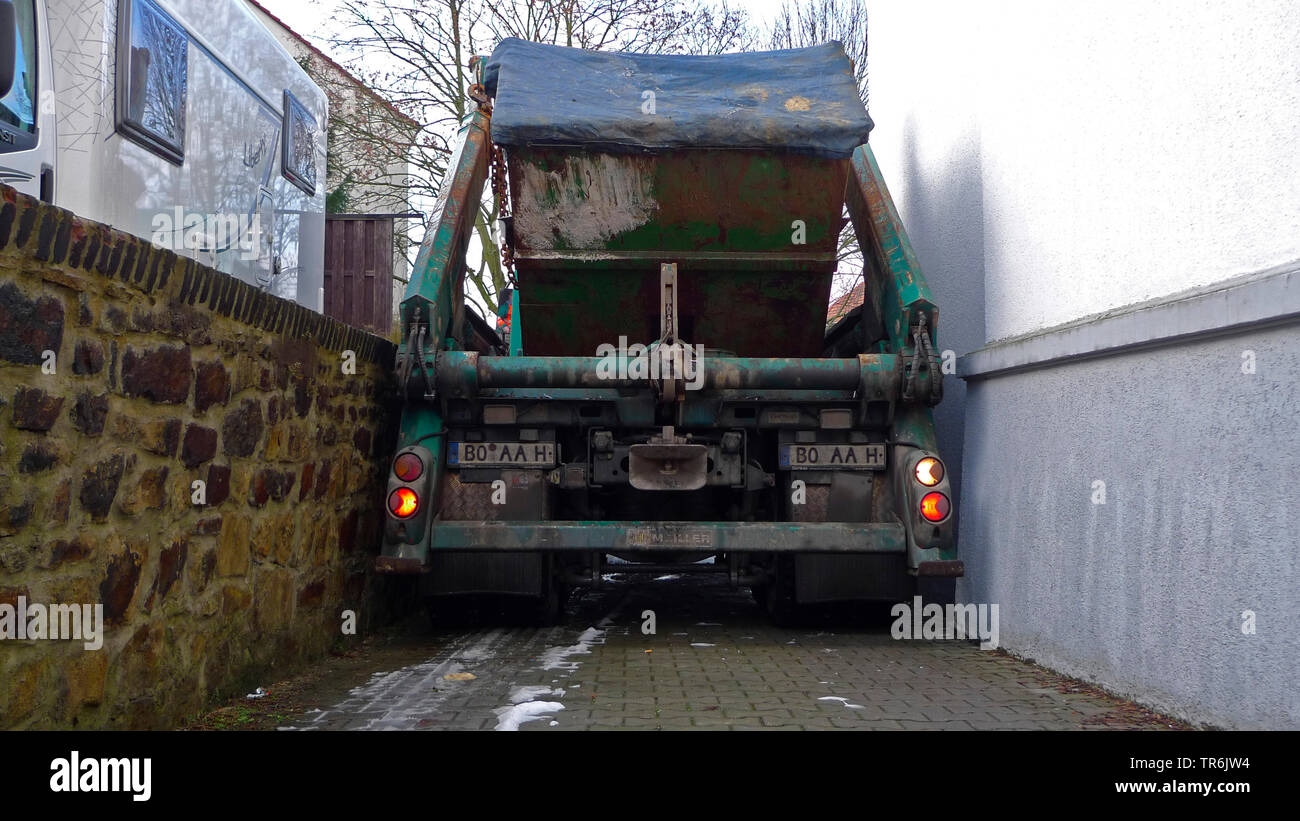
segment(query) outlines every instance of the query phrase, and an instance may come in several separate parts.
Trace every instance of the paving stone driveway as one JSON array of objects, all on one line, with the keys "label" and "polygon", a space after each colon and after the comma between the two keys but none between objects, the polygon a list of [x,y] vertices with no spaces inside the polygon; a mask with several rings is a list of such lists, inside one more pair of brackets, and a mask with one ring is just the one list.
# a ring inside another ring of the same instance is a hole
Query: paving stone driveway
[{"label": "paving stone driveway", "polygon": [[[1086,729],[1165,726],[1149,713],[1010,657],[959,641],[897,641],[890,638],[888,616],[822,627],[773,628],[744,590],[732,591],[712,579],[641,577],[642,581],[620,580],[571,602],[565,624],[559,627],[442,628],[431,635],[429,661],[392,671],[379,671],[334,707],[308,715],[296,724],[303,729],[519,729],[529,731],[647,729],[783,730],[884,729]],[[655,611],[657,633],[642,635],[642,613]]]}]

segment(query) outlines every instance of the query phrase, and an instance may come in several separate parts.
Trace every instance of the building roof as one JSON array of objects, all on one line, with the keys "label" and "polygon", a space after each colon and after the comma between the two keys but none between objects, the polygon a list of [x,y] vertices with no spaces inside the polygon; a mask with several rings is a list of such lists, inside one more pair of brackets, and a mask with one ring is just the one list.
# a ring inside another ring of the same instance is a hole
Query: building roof
[{"label": "building roof", "polygon": [[303,36],[289,26],[285,22],[256,0],[245,0],[248,4],[267,16],[294,38],[351,82],[399,118],[415,128],[419,128],[421,124],[400,110],[391,102],[379,94]]},{"label": "building roof", "polygon": [[853,289],[832,302],[827,312],[827,327],[832,326],[841,318],[863,303],[865,282],[859,282]]}]

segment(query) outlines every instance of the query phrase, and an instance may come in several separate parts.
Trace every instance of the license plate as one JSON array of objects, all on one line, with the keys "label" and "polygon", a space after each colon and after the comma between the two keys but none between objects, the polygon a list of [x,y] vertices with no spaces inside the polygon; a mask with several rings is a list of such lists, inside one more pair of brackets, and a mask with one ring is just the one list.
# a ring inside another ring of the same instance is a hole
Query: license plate
[{"label": "license plate", "polygon": [[780,468],[787,469],[883,470],[885,466],[885,444],[850,445],[814,444],[795,444],[782,446],[780,450]]},{"label": "license plate", "polygon": [[449,466],[466,467],[532,467],[543,468],[554,467],[556,462],[555,443],[537,442],[487,442],[483,443],[471,442],[450,442],[448,460]]}]

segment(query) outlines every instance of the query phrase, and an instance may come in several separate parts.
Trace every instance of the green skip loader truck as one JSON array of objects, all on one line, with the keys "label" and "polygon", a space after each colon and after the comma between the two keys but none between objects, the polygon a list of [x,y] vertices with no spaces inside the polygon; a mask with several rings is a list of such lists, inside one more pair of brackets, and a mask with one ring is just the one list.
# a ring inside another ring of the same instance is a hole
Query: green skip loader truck
[{"label": "green skip loader truck", "polygon": [[[963,567],[954,545],[954,505],[930,411],[942,396],[942,370],[935,338],[938,312],[866,138],[872,126],[841,45],[719,56],[644,55],[585,51],[509,39],[470,65],[476,109],[463,121],[401,309],[402,336],[396,366],[404,411],[389,475],[380,573],[420,574],[422,593],[432,601],[479,593],[531,597],[544,621],[558,617],[569,592],[616,572],[717,573],[750,590],[775,620],[785,620],[808,602],[950,600]],[[465,259],[485,185],[501,206],[500,247],[512,281],[487,319],[465,301]],[[865,259],[861,303],[828,326],[828,306],[845,221],[851,221]]]}]

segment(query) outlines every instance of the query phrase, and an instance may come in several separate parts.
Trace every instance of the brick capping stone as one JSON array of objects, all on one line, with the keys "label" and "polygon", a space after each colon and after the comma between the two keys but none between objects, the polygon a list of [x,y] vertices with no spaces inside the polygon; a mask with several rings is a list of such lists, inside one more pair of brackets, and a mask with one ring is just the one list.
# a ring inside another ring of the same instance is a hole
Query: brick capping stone
[{"label": "brick capping stone", "polygon": [[395,343],[264,291],[231,276],[126,233],[80,217],[71,212],[25,196],[12,187],[0,184],[0,251],[16,248],[36,260],[118,281],[143,293],[163,298],[173,296],[179,301],[269,332],[313,340],[318,347],[335,352],[354,350],[358,359],[390,367],[396,352]]}]

